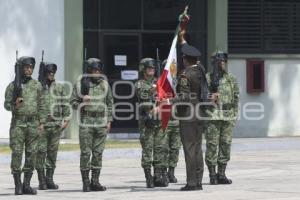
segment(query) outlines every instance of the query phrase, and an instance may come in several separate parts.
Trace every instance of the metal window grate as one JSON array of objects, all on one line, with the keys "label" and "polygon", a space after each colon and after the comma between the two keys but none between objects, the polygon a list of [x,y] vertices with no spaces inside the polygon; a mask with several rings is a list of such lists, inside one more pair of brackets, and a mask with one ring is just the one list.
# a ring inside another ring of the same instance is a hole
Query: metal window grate
[{"label": "metal window grate", "polygon": [[283,1],[279,0],[229,0],[228,25],[228,44],[230,53],[299,53],[300,49],[300,0],[287,0]]}]

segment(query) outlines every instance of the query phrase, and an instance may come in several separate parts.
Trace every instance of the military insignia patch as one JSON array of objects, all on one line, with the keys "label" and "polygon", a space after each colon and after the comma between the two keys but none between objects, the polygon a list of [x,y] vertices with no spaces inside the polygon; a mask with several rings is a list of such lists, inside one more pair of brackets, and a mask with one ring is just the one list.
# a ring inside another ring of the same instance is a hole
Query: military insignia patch
[{"label": "military insignia patch", "polygon": [[180,85],[185,85],[183,86],[187,85],[188,82],[187,81],[186,77],[181,77],[180,80]]}]

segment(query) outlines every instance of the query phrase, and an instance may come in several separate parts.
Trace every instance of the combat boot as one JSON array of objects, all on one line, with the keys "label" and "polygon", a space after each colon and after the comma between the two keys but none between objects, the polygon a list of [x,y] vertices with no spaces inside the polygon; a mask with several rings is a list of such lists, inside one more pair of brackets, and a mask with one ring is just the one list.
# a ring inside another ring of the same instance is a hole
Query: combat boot
[{"label": "combat boot", "polygon": [[153,178],[151,174],[151,168],[144,168],[144,171],[146,180],[146,184],[147,188],[154,188]]},{"label": "combat boot", "polygon": [[53,189],[55,190],[59,188],[59,186],[54,183],[53,177],[54,173],[54,169],[47,169],[46,172],[46,180],[47,188],[49,189]]},{"label": "combat boot", "polygon": [[22,187],[21,177],[21,173],[13,173],[14,180],[15,186],[15,195],[21,195],[23,194]]},{"label": "combat boot", "polygon": [[168,174],[169,182],[172,183],[177,183],[177,179],[174,174],[175,172],[175,168],[173,167],[169,167]]},{"label": "combat boot", "polygon": [[154,186],[157,187],[165,187],[163,177],[162,169],[158,168],[154,168]]},{"label": "combat boot", "polygon": [[106,189],[106,187],[101,185],[99,182],[100,170],[101,169],[93,169],[92,172],[91,183],[90,187],[91,191],[105,191]]},{"label": "combat boot", "polygon": [[47,190],[47,186],[45,177],[45,173],[44,169],[37,169],[39,184],[39,190]]},{"label": "combat boot", "polygon": [[210,166],[208,166],[210,180],[210,184],[212,185],[216,185],[218,184],[218,180],[216,172],[216,166],[214,165]]},{"label": "combat boot", "polygon": [[169,179],[168,175],[167,168],[163,168],[162,171],[163,183],[163,187],[167,187],[169,184]]},{"label": "combat boot", "polygon": [[218,184],[232,184],[232,180],[227,178],[225,174],[226,168],[226,164],[221,164],[219,165],[218,166],[218,175],[217,173]]},{"label": "combat boot", "polygon": [[32,177],[32,172],[26,172],[24,173],[23,188],[23,194],[25,194],[36,195],[37,193],[37,191],[30,186],[30,182]]},{"label": "combat boot", "polygon": [[83,192],[90,192],[90,187],[89,172],[91,170],[81,170],[82,179],[83,187]]}]

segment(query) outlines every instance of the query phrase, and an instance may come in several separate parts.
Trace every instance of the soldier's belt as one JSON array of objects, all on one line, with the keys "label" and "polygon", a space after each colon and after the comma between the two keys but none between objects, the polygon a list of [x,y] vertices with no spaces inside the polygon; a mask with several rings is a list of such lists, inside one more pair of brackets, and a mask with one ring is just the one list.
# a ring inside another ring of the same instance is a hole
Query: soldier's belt
[{"label": "soldier's belt", "polygon": [[37,120],[38,119],[37,116],[33,115],[17,115],[16,114],[15,119],[18,120],[26,122],[33,122]]},{"label": "soldier's belt", "polygon": [[93,112],[83,111],[82,114],[83,116],[88,117],[94,117],[92,118],[103,117],[104,116],[104,112]]}]

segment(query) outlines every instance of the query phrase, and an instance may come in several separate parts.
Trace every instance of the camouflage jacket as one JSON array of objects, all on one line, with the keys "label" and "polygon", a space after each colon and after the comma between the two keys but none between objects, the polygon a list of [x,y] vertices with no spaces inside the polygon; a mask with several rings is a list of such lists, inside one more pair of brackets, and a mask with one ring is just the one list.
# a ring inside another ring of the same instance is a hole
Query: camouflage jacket
[{"label": "camouflage jacket", "polygon": [[156,89],[153,93],[151,90],[152,86],[157,83],[157,79],[155,78],[154,78],[150,80],[141,79],[139,80],[135,83],[135,90],[138,101],[140,105],[139,110],[141,115],[142,112],[149,112],[152,108],[155,103],[155,101]]},{"label": "camouflage jacket", "polygon": [[168,123],[168,127],[175,127],[179,126],[179,120],[176,120],[172,118],[171,117]]},{"label": "camouflage jacket", "polygon": [[25,84],[22,84],[22,95],[23,101],[21,106],[18,109],[14,106],[16,106],[15,102],[13,102],[14,92],[14,84],[12,81],[7,87],[5,93],[5,100],[4,105],[5,109],[12,112],[13,118],[19,116],[36,116],[39,121],[39,122],[44,124],[46,122],[44,98],[42,94],[42,87],[40,83],[36,80],[32,79]]},{"label": "camouflage jacket", "polygon": [[65,88],[60,84],[53,82],[50,87],[46,86],[42,93],[44,97],[45,107],[45,114],[47,117],[47,122],[44,126],[48,126],[61,125],[62,120],[67,120],[70,116],[70,112],[69,101]]},{"label": "camouflage jacket", "polygon": [[[221,79],[219,81],[218,91],[219,95],[219,99],[217,103],[218,107],[217,108],[215,107],[209,111],[211,116],[213,120],[219,120],[234,121],[237,119],[239,104],[239,89],[238,84],[236,79],[232,74],[226,73],[225,73]],[[207,77],[208,83],[210,87],[211,81],[211,73],[208,73],[206,77]],[[220,105],[223,105],[222,110],[220,106]]]},{"label": "camouflage jacket", "polygon": [[90,98],[91,96],[91,101],[89,102],[83,102],[82,100],[83,96],[81,94],[81,84],[79,80],[74,86],[70,102],[73,108],[73,109],[77,109],[82,108],[81,111],[82,115],[84,112],[91,113],[98,113],[102,116],[98,118],[104,119],[105,117],[109,123],[113,120],[112,111],[113,113],[113,98],[111,88],[109,84],[106,80],[99,80],[101,81],[97,84],[90,82],[89,93]]}]

